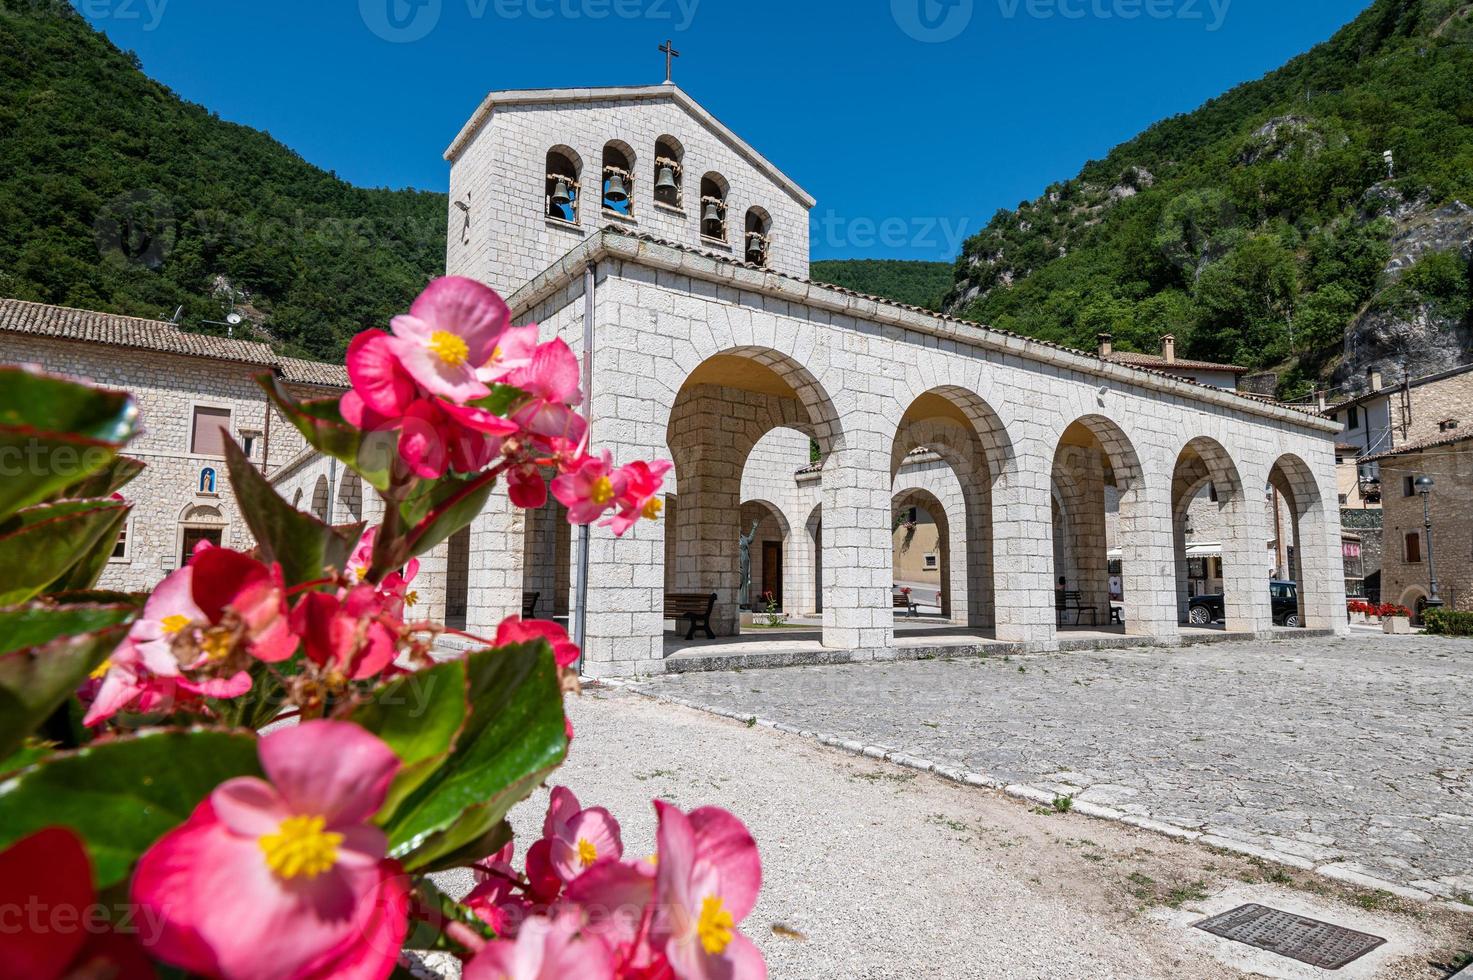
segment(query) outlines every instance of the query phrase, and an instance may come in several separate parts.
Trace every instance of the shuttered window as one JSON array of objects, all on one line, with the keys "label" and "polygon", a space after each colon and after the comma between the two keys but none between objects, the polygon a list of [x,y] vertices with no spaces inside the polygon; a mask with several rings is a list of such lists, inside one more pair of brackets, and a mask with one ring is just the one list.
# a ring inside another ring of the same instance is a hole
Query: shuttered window
[{"label": "shuttered window", "polygon": [[199,455],[224,456],[225,431],[230,425],[230,409],[195,406],[194,412],[190,452]]}]

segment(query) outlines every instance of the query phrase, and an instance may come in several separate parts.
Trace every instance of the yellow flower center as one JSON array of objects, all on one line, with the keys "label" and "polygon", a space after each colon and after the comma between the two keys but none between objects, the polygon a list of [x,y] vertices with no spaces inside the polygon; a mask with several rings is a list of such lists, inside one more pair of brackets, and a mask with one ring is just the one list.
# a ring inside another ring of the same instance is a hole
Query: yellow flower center
[{"label": "yellow flower center", "polygon": [[343,840],[343,834],[325,831],[325,819],[319,816],[293,816],[282,821],[276,833],[261,836],[258,840],[268,866],[278,877],[288,880],[303,876],[311,879],[331,869],[336,862],[338,848]]},{"label": "yellow flower center", "polygon": [[112,661],[109,657],[96,667],[89,675],[90,679],[97,680],[103,678],[112,667]]},{"label": "yellow flower center", "polygon": [[644,505],[641,512],[643,517],[648,520],[654,520],[658,519],[662,511],[663,507],[662,501],[657,498],[652,497]]},{"label": "yellow flower center", "polygon": [[357,581],[361,582],[366,579],[369,569],[367,565],[361,565],[356,569],[355,574]]},{"label": "yellow flower center", "polygon": [[707,954],[720,955],[733,939],[734,919],[730,912],[726,910],[720,896],[706,896],[703,901],[696,928],[698,937]]},{"label": "yellow flower center", "polygon": [[229,631],[219,630],[211,630],[205,634],[201,642],[201,649],[207,658],[214,661],[223,660],[232,650],[232,639]]},{"label": "yellow flower center", "polygon": [[601,476],[591,485],[590,498],[594,504],[601,506],[608,503],[614,498],[615,494],[611,480],[606,476]]},{"label": "yellow flower center", "polygon": [[438,330],[433,333],[428,344],[429,349],[445,363],[452,366],[460,366],[467,361],[469,353],[468,345],[464,339],[457,335],[448,331]]},{"label": "yellow flower center", "polygon": [[597,861],[598,853],[596,846],[585,838],[579,838],[577,845],[578,856],[582,867],[586,868],[590,867]]},{"label": "yellow flower center", "polygon": [[189,625],[190,619],[184,615],[178,614],[174,614],[166,617],[160,622],[166,633],[171,635],[176,634]]},{"label": "yellow flower center", "polygon": [[406,607],[412,607],[416,605],[419,600],[417,590],[411,590],[405,594],[404,601]]}]

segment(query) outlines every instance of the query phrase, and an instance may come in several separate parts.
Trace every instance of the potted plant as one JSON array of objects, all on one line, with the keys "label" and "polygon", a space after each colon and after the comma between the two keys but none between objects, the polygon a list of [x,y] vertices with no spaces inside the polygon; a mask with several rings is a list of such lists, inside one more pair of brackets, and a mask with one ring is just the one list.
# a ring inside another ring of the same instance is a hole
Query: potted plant
[{"label": "potted plant", "polygon": [[1370,604],[1362,600],[1352,600],[1347,605],[1349,620],[1352,624],[1364,624],[1372,613],[1372,608]]},{"label": "potted plant", "polygon": [[1411,612],[1406,607],[1395,604],[1387,603],[1381,605],[1378,611],[1381,618],[1384,634],[1405,635],[1411,633]]}]

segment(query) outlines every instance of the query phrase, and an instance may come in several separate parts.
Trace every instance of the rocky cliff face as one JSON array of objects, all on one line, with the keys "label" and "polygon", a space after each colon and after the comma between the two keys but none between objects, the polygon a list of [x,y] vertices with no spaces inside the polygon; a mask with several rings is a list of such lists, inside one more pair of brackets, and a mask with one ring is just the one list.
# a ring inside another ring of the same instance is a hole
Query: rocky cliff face
[{"label": "rocky cliff face", "polygon": [[[1406,377],[1414,379],[1473,362],[1473,323],[1469,315],[1448,316],[1437,302],[1419,302],[1409,305],[1372,303],[1352,321],[1346,332],[1344,358],[1334,373],[1333,383],[1351,395],[1366,390],[1368,372],[1379,372],[1388,383]],[[1395,219],[1398,229],[1391,238],[1391,255],[1382,272],[1382,294],[1394,287],[1422,257],[1439,253],[1456,254],[1465,268],[1473,267],[1473,207],[1456,200],[1442,207],[1430,208],[1425,201],[1408,201],[1387,185],[1375,185],[1366,194],[1363,215],[1368,221],[1380,217]]]}]

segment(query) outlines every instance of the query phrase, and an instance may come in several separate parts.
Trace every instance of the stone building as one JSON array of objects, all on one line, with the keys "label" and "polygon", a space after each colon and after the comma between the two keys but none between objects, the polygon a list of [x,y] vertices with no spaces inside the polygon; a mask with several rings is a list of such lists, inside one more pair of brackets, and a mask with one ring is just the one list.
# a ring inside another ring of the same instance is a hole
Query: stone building
[{"label": "stone building", "polygon": [[[36,365],[45,370],[131,391],[139,404],[142,431],[125,452],[148,466],[123,492],[134,504],[125,532],[99,583],[103,589],[147,590],[180,564],[200,539],[236,548],[250,547],[253,539],[239,516],[223,454],[223,439],[228,433],[266,472],[310,456],[300,435],[279,416],[253,378],[261,372],[273,372],[304,398],[343,388],[347,381],[342,368],[277,355],[264,343],[188,333],[169,323],[0,298],[0,361]],[[350,481],[337,492],[353,497],[337,510],[340,524],[361,518],[361,498]]]},{"label": "stone building", "polygon": [[[926,449],[957,495],[948,508],[935,493],[940,477],[914,477],[961,540],[949,558],[950,616],[986,637],[1044,648],[1057,644],[1053,589],[1059,568],[1095,606],[1107,606],[1106,488],[1119,496],[1126,631],[1157,643],[1178,640],[1182,591],[1177,576],[1187,504],[1212,483],[1223,520],[1223,564],[1230,630],[1267,631],[1271,617],[1264,573],[1265,486],[1277,486],[1288,501],[1306,625],[1345,629],[1331,421],[1152,369],[1113,361],[806,280],[809,196],[673,85],[637,88],[493,93],[450,146],[452,212],[447,271],[491,282],[507,292],[515,315],[567,340],[584,361],[594,441],[620,456],[672,459],[665,521],[642,525],[621,540],[596,527],[587,543],[586,668],[594,674],[631,674],[664,669],[664,593],[716,593],[716,632],[737,633],[743,504],[762,501],[782,542],[784,606],[822,614],[822,644],[860,658],[894,656],[892,530],[900,474],[912,450]],[[465,604],[472,629],[489,627],[518,604],[531,576],[558,559],[546,540],[528,550],[527,520],[506,506],[483,514],[470,534]],[[803,461],[811,439],[821,463],[811,474],[750,472],[778,431]],[[680,163],[674,202],[659,159]]]},{"label": "stone building", "polygon": [[[1385,546],[1382,558],[1382,601],[1397,603],[1419,613],[1430,593],[1430,581],[1434,570],[1439,583],[1439,594],[1447,608],[1473,612],[1473,432],[1449,431],[1367,458],[1380,469]],[[1431,477],[1435,484],[1424,500],[1415,480],[1423,476]],[[1428,517],[1433,525],[1430,542],[1425,527]]]}]

